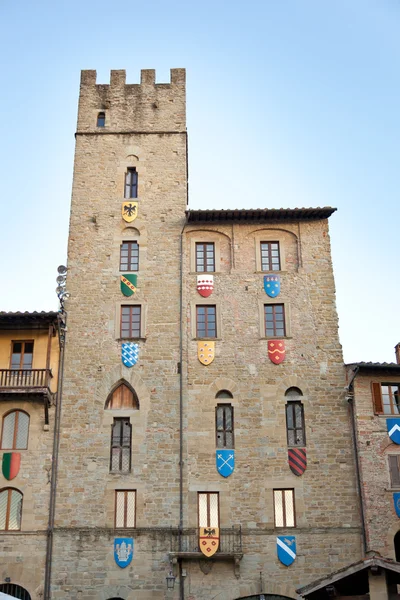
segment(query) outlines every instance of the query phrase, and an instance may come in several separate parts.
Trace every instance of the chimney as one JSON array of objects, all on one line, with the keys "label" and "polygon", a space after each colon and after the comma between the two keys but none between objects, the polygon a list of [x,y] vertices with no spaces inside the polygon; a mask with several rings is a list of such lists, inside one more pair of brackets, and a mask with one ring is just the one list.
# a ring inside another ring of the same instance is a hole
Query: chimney
[{"label": "chimney", "polygon": [[395,351],[396,361],[397,364],[400,364],[400,341],[395,347]]}]

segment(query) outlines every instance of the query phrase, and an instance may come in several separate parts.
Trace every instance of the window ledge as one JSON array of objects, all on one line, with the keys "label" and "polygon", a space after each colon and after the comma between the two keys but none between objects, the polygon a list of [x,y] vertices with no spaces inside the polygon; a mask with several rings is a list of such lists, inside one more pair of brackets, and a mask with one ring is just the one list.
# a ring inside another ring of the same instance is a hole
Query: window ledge
[{"label": "window ledge", "polygon": [[195,337],[191,339],[194,341],[207,341],[205,342],[212,341],[220,341],[223,339],[219,337],[217,338],[201,338]]},{"label": "window ledge", "polygon": [[147,337],[141,337],[137,338],[116,338],[116,341],[119,342],[123,342],[142,341],[146,341]]},{"label": "window ledge", "polygon": [[286,270],[272,271],[257,271],[257,270],[253,272],[256,274],[262,274],[266,275],[279,274],[283,274],[288,272]]},{"label": "window ledge", "polygon": [[282,336],[280,337],[259,337],[260,341],[264,340],[265,341],[283,340],[286,340],[293,339],[293,336]]},{"label": "window ledge", "polygon": [[109,474],[112,475],[120,475],[124,476],[131,475],[132,471],[120,472],[122,471],[109,471]]},{"label": "window ledge", "polygon": [[400,492],[400,485],[399,487],[395,487],[385,488],[384,491],[389,492]]}]

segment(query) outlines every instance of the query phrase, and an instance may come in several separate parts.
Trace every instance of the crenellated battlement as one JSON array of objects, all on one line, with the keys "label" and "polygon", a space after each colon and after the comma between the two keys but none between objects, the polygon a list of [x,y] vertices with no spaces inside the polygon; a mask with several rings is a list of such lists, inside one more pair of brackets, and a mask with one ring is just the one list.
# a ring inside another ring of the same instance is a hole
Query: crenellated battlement
[{"label": "crenellated battlement", "polygon": [[[95,70],[82,70],[81,75],[81,81],[77,133],[89,132],[108,133],[116,133],[134,131],[144,131],[177,132],[186,130],[186,89],[185,84],[186,76],[185,69],[171,69],[170,83],[155,83],[156,72],[152,69],[141,70],[141,77],[140,84],[126,84],[126,70],[111,70],[110,84],[97,84],[97,74]],[[105,127],[97,127],[97,117],[100,112],[105,112]]]}]

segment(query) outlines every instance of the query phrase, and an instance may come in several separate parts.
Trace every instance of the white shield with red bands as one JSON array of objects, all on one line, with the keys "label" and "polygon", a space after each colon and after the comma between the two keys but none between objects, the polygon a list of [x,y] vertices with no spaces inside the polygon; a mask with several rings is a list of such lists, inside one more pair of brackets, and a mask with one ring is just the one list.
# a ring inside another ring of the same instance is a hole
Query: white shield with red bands
[{"label": "white shield with red bands", "polygon": [[213,275],[202,274],[197,276],[197,290],[200,295],[204,297],[210,296],[213,290],[214,286]]}]

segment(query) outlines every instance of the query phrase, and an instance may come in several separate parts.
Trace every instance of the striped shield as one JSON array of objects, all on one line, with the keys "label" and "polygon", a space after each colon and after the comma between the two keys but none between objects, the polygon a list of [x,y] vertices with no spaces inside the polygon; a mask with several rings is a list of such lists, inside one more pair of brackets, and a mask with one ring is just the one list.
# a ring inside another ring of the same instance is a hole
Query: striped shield
[{"label": "striped shield", "polygon": [[301,476],[304,472],[306,470],[307,464],[306,452],[306,448],[289,448],[288,451],[288,458],[289,466],[292,472],[297,476]]}]

